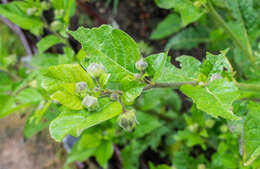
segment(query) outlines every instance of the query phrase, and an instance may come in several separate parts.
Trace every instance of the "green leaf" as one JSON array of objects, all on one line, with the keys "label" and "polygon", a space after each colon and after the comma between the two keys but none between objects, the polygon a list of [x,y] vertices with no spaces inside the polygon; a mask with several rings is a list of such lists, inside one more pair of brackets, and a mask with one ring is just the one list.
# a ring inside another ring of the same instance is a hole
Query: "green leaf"
[{"label": "green leaf", "polygon": [[37,89],[31,88],[27,88],[25,89],[20,92],[19,93],[15,98],[16,102],[24,104],[27,103],[38,103],[43,100],[43,97],[42,96]]},{"label": "green leaf", "polygon": [[168,53],[166,52],[164,53],[154,54],[149,56],[145,58],[145,60],[148,64],[148,66],[146,70],[146,72],[149,76],[150,77],[154,79],[152,80],[155,80],[160,76],[164,66],[166,62]]},{"label": "green leaf", "polygon": [[70,32],[73,37],[80,42],[83,48],[86,52],[89,57],[90,62],[102,63],[106,68],[111,75],[110,82],[118,82],[124,77],[129,75],[133,76],[137,71],[135,68],[135,63],[141,58],[140,52],[138,46],[132,38],[122,31],[118,29],[113,29],[111,26],[105,25],[100,26],[102,27],[89,29],[81,27],[75,32]]},{"label": "green leaf", "polygon": [[98,132],[89,130],[83,133],[82,134],[79,141],[74,145],[71,152],[70,152],[66,161],[66,164],[69,164],[75,161],[83,161],[90,157],[91,156],[95,155],[97,149],[100,145],[102,142],[102,135]]},{"label": "green leaf", "polygon": [[79,110],[83,109],[82,102],[82,100],[78,96],[70,94],[71,93],[64,91],[59,91],[61,90],[57,91],[50,96],[51,99],[58,102],[66,107],[71,109],[74,110]]},{"label": "green leaf", "polygon": [[113,146],[113,142],[111,141],[105,141],[97,148],[96,155],[96,159],[99,164],[104,168],[107,168],[107,164],[108,160],[112,157],[114,151]]},{"label": "green leaf", "polygon": [[49,35],[45,37],[40,40],[37,44],[38,49],[40,53],[42,53],[46,50],[54,45],[59,44],[57,43],[62,43],[63,41],[59,38],[57,36],[51,35]]},{"label": "green leaf", "polygon": [[208,52],[207,51],[206,59],[203,63],[200,70],[201,72],[202,73],[207,76],[210,77],[214,74],[216,74],[216,73],[221,75],[225,67],[230,74],[233,71],[231,65],[226,57],[226,53],[228,52],[228,49],[220,52],[220,54],[216,55],[212,54]]},{"label": "green leaf", "polygon": [[191,81],[195,81],[198,79],[200,63],[198,60],[193,57],[184,55],[179,57],[176,60],[180,62],[181,69],[177,68],[170,63],[170,61],[167,62],[165,66],[162,70],[161,76],[157,79],[157,82],[164,82],[168,83],[173,82],[180,82]]},{"label": "green leaf", "polygon": [[28,2],[20,1],[16,1],[18,2],[11,2],[7,4],[1,4],[0,7],[0,11],[1,15],[5,17],[11,21],[15,24],[19,26],[24,29],[29,30],[34,34],[39,35],[42,31],[43,27],[43,23],[42,22],[39,18],[32,16],[28,16],[26,13],[26,9],[29,9],[27,8],[32,7],[32,4]]},{"label": "green leaf", "polygon": [[212,116],[217,118],[219,116],[226,119],[234,120],[238,120],[241,118],[233,114],[232,109],[232,103],[238,98],[240,94],[238,89],[234,84],[233,82],[229,82],[224,80],[225,79],[216,79],[207,86],[205,87],[200,86],[184,85],[181,87],[181,91],[187,96],[192,98],[193,102],[197,105],[198,109],[199,109],[206,112]]},{"label": "green leaf", "polygon": [[168,9],[170,9],[174,7],[174,5],[173,0],[154,0],[157,6],[161,8]]},{"label": "green leaf", "polygon": [[121,104],[117,102],[112,102],[114,103],[107,104],[102,110],[89,115],[85,112],[64,112],[59,115],[56,119],[51,122],[50,127],[50,131],[52,138],[59,142],[68,134],[72,134],[74,136],[78,136],[86,129],[96,125],[112,118],[118,115],[122,112],[122,108]]},{"label": "green leaf", "polygon": [[182,19],[183,25],[184,26],[185,26],[191,23],[196,21],[205,13],[204,10],[202,12],[201,9],[198,7],[196,7],[194,6],[192,1],[190,0],[173,0],[174,8],[174,9],[180,13]]},{"label": "green leaf", "polygon": [[259,157],[260,153],[260,130],[259,126],[260,114],[260,105],[256,103],[252,102],[250,102],[249,107],[249,112],[247,115],[246,120],[244,126],[244,161],[245,159],[244,165],[248,166],[252,164],[254,160],[255,160]]},{"label": "green leaf", "polygon": [[123,99],[124,104],[127,105],[132,105],[137,97],[140,96],[143,90],[144,86],[140,86],[138,87],[134,87],[124,92],[122,97]]},{"label": "green leaf", "polygon": [[82,82],[82,81],[86,82],[89,88],[93,88],[94,87],[94,83],[91,76],[78,64],[62,64],[64,65],[53,66],[49,67],[44,79],[42,82],[42,87],[46,90],[52,92],[53,92],[59,89],[60,85],[59,87],[60,84],[69,83]]},{"label": "green leaf", "polygon": [[172,34],[179,31],[182,27],[182,25],[181,20],[179,16],[175,14],[170,14],[162,21],[161,21],[154,31],[152,33],[150,37],[150,39],[154,40],[157,39],[161,39],[167,37]]},{"label": "green leaf", "polygon": [[171,48],[176,50],[181,49],[189,49],[197,47],[200,43],[206,43],[210,42],[210,40],[207,36],[207,32],[199,27],[190,27],[186,29],[185,29],[178,33],[174,36],[170,38],[166,45],[165,49],[168,50]]}]

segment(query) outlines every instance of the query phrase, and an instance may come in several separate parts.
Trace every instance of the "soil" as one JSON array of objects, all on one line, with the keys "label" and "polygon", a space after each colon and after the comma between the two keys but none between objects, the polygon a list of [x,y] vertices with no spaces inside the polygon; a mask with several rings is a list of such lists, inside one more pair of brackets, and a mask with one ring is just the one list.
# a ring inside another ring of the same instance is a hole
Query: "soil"
[{"label": "soil", "polygon": [[0,126],[0,169],[59,169],[63,166],[64,158],[59,158],[63,155],[65,150],[61,149],[61,145],[56,143],[52,140],[48,134],[48,131],[45,131],[38,134],[31,139],[25,140],[23,136],[23,127],[25,122],[25,118],[21,118],[17,115],[14,114],[4,119],[0,120],[1,125]]}]

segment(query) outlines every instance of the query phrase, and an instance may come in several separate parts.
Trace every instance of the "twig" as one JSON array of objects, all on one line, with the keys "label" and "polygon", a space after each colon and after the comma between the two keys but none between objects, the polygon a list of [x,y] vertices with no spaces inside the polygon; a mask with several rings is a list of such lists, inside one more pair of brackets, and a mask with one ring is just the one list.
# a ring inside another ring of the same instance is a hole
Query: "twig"
[{"label": "twig", "polygon": [[120,153],[120,151],[119,147],[115,144],[113,145],[115,154],[117,159],[118,159],[119,162],[118,167],[120,169],[122,169],[122,161]]},{"label": "twig", "polygon": [[192,81],[188,82],[184,82],[168,83],[157,83],[148,85],[143,89],[144,91],[147,90],[155,88],[168,88],[179,89],[182,85],[187,84],[195,85],[198,83],[195,81]]},{"label": "twig", "polygon": [[[32,57],[33,54],[29,44],[22,30],[21,29],[21,28],[14,24],[6,18],[0,15],[0,18],[2,21],[4,23],[17,34],[18,34],[21,40],[22,44],[23,44],[28,56],[31,57]],[[3,4],[7,4],[9,2],[6,0],[2,0]]]}]

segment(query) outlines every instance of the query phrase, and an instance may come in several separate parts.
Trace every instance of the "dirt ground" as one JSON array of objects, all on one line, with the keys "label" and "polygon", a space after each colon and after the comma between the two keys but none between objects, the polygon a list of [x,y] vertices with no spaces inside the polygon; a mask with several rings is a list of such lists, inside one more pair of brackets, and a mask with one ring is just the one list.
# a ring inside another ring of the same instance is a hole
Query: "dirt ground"
[{"label": "dirt ground", "polygon": [[48,130],[40,133],[29,140],[25,140],[23,136],[23,127],[25,122],[25,118],[21,118],[17,115],[12,115],[0,121],[0,169],[59,169],[63,166],[63,162],[62,157],[64,153],[64,149],[61,149],[61,145],[56,143],[52,140],[48,134]]}]

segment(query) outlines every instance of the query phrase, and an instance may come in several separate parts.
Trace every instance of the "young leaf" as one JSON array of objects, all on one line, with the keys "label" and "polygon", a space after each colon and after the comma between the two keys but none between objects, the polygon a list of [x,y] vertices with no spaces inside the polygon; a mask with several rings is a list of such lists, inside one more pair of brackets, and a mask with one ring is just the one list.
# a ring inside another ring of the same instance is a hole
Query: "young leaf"
[{"label": "young leaf", "polygon": [[260,153],[260,129],[258,123],[259,125],[260,115],[260,105],[256,103],[252,102],[250,102],[249,107],[249,112],[247,115],[247,117],[244,126],[244,156],[245,162],[245,163],[243,164],[247,166],[252,164],[254,160],[255,160],[259,157]]},{"label": "young leaf", "polygon": [[181,20],[179,16],[175,14],[170,14],[162,21],[161,21],[154,31],[152,33],[150,37],[150,39],[155,40],[164,38],[176,32],[177,32],[181,29],[182,25]]},{"label": "young leaf", "polygon": [[45,90],[53,92],[54,91],[59,89],[59,84],[66,83],[85,82],[86,82],[89,88],[93,88],[94,87],[94,83],[91,76],[78,64],[62,64],[64,65],[53,66],[49,67],[47,72],[45,75],[45,77],[42,82],[42,86]]},{"label": "young leaf", "polygon": [[87,53],[90,58],[90,62],[102,63],[106,68],[111,75],[110,82],[118,82],[124,77],[128,75],[133,75],[138,72],[135,68],[135,64],[140,58],[140,52],[138,46],[132,38],[122,31],[118,29],[114,29],[110,26],[106,25],[102,25],[101,27],[97,28],[89,29],[81,27],[76,31],[71,33],[72,36],[81,43],[83,48]]},{"label": "young leaf", "polygon": [[38,49],[40,53],[42,53],[46,50],[54,45],[59,44],[57,43],[62,43],[63,41],[59,38],[57,36],[51,35],[49,35],[45,37],[40,40],[37,44]]},{"label": "young leaf", "polygon": [[192,98],[193,102],[196,103],[197,107],[201,110],[206,112],[216,118],[219,116],[226,119],[234,120],[238,120],[241,118],[233,114],[232,109],[232,103],[239,97],[239,93],[238,89],[234,84],[233,82],[228,82],[223,79],[216,79],[207,86],[205,87],[200,86],[184,85],[181,87],[181,91],[187,96]]},{"label": "young leaf", "polygon": [[70,94],[69,92],[58,90],[60,91],[57,91],[50,96],[52,100],[57,101],[61,104],[73,110],[79,110],[83,109],[82,102],[82,101],[78,96]]},{"label": "young leaf", "polygon": [[70,134],[74,136],[78,136],[86,129],[96,125],[112,118],[118,115],[122,112],[122,108],[121,104],[117,102],[113,102],[104,106],[102,110],[98,112],[92,113],[94,114],[89,115],[85,112],[65,112],[61,113],[58,117],[51,122],[50,127],[50,131],[52,138],[59,142],[68,134]]},{"label": "young leaf", "polygon": [[199,72],[199,68],[201,63],[196,59],[193,57],[184,55],[179,57],[176,60],[180,62],[181,68],[182,69],[177,68],[170,63],[170,61],[167,62],[165,66],[162,70],[161,76],[157,79],[157,82],[164,82],[168,83],[173,82],[179,82],[192,81],[196,81],[198,78]]},{"label": "young leaf", "polygon": [[164,53],[154,54],[149,56],[145,58],[145,60],[148,64],[148,66],[146,70],[146,73],[148,73],[149,77],[153,78],[153,80],[156,80],[161,74],[163,68],[167,60],[168,53],[166,52]]}]

